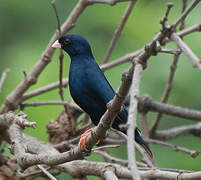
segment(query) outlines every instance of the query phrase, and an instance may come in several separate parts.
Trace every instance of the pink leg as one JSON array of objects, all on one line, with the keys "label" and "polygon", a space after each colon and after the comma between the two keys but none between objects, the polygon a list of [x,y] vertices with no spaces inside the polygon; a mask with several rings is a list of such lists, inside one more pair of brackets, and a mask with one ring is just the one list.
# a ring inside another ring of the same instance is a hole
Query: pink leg
[{"label": "pink leg", "polygon": [[78,147],[81,151],[81,149],[84,145],[84,148],[86,148],[86,141],[89,135],[91,134],[92,130],[93,129],[88,129],[87,131],[82,134],[80,140],[78,144]]}]

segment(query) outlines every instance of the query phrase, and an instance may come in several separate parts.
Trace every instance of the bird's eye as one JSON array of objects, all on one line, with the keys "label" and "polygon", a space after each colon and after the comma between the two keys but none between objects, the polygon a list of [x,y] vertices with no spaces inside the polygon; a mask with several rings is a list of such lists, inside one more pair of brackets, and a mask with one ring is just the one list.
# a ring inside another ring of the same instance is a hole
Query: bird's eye
[{"label": "bird's eye", "polygon": [[65,39],[64,42],[65,45],[69,45],[70,44],[70,40],[69,39]]}]

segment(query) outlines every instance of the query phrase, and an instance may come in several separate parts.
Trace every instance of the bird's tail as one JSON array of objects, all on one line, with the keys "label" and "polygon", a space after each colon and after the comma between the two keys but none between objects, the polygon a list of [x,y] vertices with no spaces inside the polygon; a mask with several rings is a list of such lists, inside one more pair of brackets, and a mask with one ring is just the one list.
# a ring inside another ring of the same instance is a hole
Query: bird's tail
[{"label": "bird's tail", "polygon": [[147,143],[146,143],[142,137],[139,129],[137,128],[136,127],[135,134],[135,141],[139,144],[141,145],[151,158],[153,158],[153,154]]}]

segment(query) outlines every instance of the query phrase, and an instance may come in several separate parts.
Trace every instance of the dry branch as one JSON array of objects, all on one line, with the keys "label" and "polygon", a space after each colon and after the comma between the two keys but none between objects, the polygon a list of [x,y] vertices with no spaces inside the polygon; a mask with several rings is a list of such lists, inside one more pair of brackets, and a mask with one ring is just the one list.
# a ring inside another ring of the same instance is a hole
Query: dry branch
[{"label": "dry branch", "polygon": [[195,123],[197,124],[189,125],[181,126],[169,129],[164,130],[160,130],[156,131],[155,136],[154,134],[154,138],[161,140],[163,140],[172,139],[177,137],[183,135],[191,134],[195,136],[201,137],[201,123]]},{"label": "dry branch", "polygon": [[0,93],[1,93],[3,85],[10,70],[9,69],[5,69],[2,74],[0,78]]},{"label": "dry branch", "polygon": [[135,138],[135,130],[137,127],[136,123],[137,111],[137,104],[138,102],[136,98],[139,94],[139,90],[140,84],[141,75],[143,68],[141,64],[136,64],[134,69],[132,81],[130,96],[130,104],[128,120],[127,125],[128,129],[127,130],[128,139],[127,137],[127,149],[129,168],[131,169],[131,173],[133,178],[133,180],[140,180],[140,177],[137,168],[135,154],[135,148],[134,141],[133,141]]},{"label": "dry branch", "polygon": [[173,25],[175,27],[180,23],[184,21],[187,16],[196,6],[200,1],[201,0],[195,0],[192,2],[193,3],[189,5],[181,15],[176,21]]},{"label": "dry branch", "polygon": [[186,42],[185,44],[183,40],[182,42],[182,40],[176,33],[172,33],[171,38],[179,47],[189,58],[193,63],[193,66],[198,68],[201,72],[201,61],[193,52],[186,44]]},{"label": "dry branch", "polygon": [[112,6],[119,2],[124,2],[129,1],[131,0],[88,0],[87,3],[88,5],[92,5],[97,3],[104,4],[112,5]]},{"label": "dry branch", "polygon": [[[168,79],[167,85],[166,86],[162,97],[161,100],[162,103],[167,103],[172,87],[174,77],[177,66],[177,65],[180,55],[181,52],[179,52],[174,54],[173,61],[170,67],[170,73]],[[159,123],[161,118],[162,118],[162,113],[157,113],[156,119],[152,126],[150,130],[150,136],[152,136],[155,132]],[[187,0],[183,0],[182,14],[184,12],[186,8]],[[180,30],[184,29],[184,20],[186,19],[184,19],[181,21]],[[179,50],[178,48],[177,50]]]},{"label": "dry branch", "polygon": [[117,42],[120,37],[124,27],[129,17],[130,13],[131,13],[134,6],[136,2],[136,0],[131,0],[122,18],[120,23],[115,31],[111,41],[107,50],[105,56],[103,60],[103,64],[107,63],[110,57],[115,46]]},{"label": "dry branch", "polygon": [[[115,173],[118,178],[131,179],[132,179],[132,177],[130,172],[131,171],[126,168],[116,164],[100,162],[92,162],[84,160],[78,160],[59,165],[55,167],[55,168],[63,172],[70,174],[73,178],[77,178],[82,177],[86,175],[92,175],[100,177],[102,177],[102,173],[106,170],[108,166],[113,168],[115,169]],[[139,168],[139,172],[142,179],[150,178],[151,179],[152,179],[174,180],[179,178],[182,180],[199,180],[201,177],[201,173],[200,171],[196,172],[181,170],[174,170],[154,168],[155,169],[147,168]]]},{"label": "dry branch", "polygon": [[[24,94],[22,97],[22,101],[24,101],[28,99],[43,93],[53,90],[59,87],[60,85],[59,81],[48,85],[32,91]],[[63,78],[62,83],[63,87],[66,87],[68,84],[68,78],[64,79]]]},{"label": "dry branch", "polygon": [[191,157],[195,158],[199,155],[201,151],[200,150],[196,151],[197,150],[192,150],[182,147],[181,147],[177,145],[171,144],[161,141],[153,139],[146,139],[147,142],[154,144],[156,144],[168,147],[172,149],[177,152],[183,152],[190,155]]},{"label": "dry branch", "polygon": [[162,113],[179,117],[187,119],[193,119],[191,120],[201,121],[201,111],[195,110],[190,109],[172,105],[159,102],[155,101],[154,101],[148,96],[141,96],[143,97],[138,97],[139,99],[139,108],[141,112],[144,108],[145,111],[151,111],[158,112]]}]

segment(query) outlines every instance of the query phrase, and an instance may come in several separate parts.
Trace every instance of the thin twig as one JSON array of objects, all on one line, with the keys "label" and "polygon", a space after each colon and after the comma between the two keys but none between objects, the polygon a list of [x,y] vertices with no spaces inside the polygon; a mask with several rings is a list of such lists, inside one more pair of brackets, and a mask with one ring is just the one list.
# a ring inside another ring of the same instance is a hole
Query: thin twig
[{"label": "thin twig", "polygon": [[198,137],[201,137],[201,123],[199,122],[200,123],[196,123],[192,125],[188,125],[176,127],[169,129],[164,130],[160,130],[156,131],[154,135],[154,139],[165,140],[172,139],[177,137],[183,135],[191,134]]},{"label": "thin twig", "polygon": [[[60,68],[59,75],[59,93],[62,101],[64,101],[63,88],[62,80],[63,76],[63,58],[64,56],[63,51],[64,50],[60,49],[59,61],[60,63],[59,70]],[[59,15],[56,7],[56,3],[55,0],[52,0],[51,4],[52,4],[54,11],[56,15],[58,27],[59,37],[61,37],[61,29],[60,24],[61,26]],[[64,103],[64,107],[66,114],[68,114],[67,109],[67,107]]]},{"label": "thin twig", "polygon": [[[33,97],[39,95],[43,93],[45,93],[49,91],[53,90],[59,87],[60,86],[60,82],[58,81],[54,83],[52,83],[50,84],[40,88],[34,90],[30,92],[26,93],[22,96],[22,101],[24,101]],[[63,87],[66,87],[67,86],[69,81],[68,82],[68,78],[64,78],[66,79],[63,79],[62,84]]]},{"label": "thin twig", "polygon": [[44,105],[66,105],[69,103],[66,101],[41,101],[39,102],[26,103],[20,105],[23,107],[28,107],[33,106],[34,107]]},{"label": "thin twig", "polygon": [[94,148],[91,150],[94,151],[99,150],[107,148],[116,148],[121,146],[117,144],[118,145],[106,145]]},{"label": "thin twig", "polygon": [[182,147],[181,147],[177,145],[170,144],[165,142],[153,139],[146,139],[147,142],[154,144],[156,144],[164,146],[169,147],[175,151],[178,151],[186,153],[190,155],[191,157],[196,158],[201,152],[201,150],[195,151],[197,150],[192,150]]},{"label": "thin twig", "polygon": [[128,6],[125,11],[120,23],[116,29],[113,36],[108,48],[106,52],[105,56],[103,60],[103,64],[107,63],[110,57],[115,46],[117,42],[120,37],[124,27],[129,17],[130,13],[131,13],[134,6],[136,2],[136,0],[131,0]]},{"label": "thin twig", "polygon": [[178,49],[172,49],[174,50],[162,48],[161,47],[157,49],[158,52],[163,53],[171,54],[176,55],[180,53],[180,50]]},{"label": "thin twig", "polygon": [[191,11],[192,10],[194,9],[196,5],[201,1],[199,0],[195,0],[192,2],[193,3],[188,6],[190,7],[187,7],[180,17],[179,17],[173,25],[175,27],[186,18],[186,17]]},{"label": "thin twig", "polygon": [[9,69],[5,69],[2,73],[0,80],[0,93],[1,93],[3,85],[5,81],[7,76],[10,71]]},{"label": "thin twig", "polygon": [[56,1],[55,0],[51,0],[53,1],[51,3],[53,8],[56,15],[57,21],[58,26],[59,36],[61,36],[61,25],[59,16],[56,6]]},{"label": "thin twig", "polygon": [[[104,157],[104,158],[111,159],[109,160],[113,163],[119,163],[124,165],[128,165],[128,161],[126,160],[121,159],[114,157],[107,153],[103,151],[97,150],[92,151],[96,154],[98,154]],[[145,165],[145,167],[147,166],[143,163],[141,164]]]},{"label": "thin twig", "polygon": [[137,168],[135,154],[135,145],[133,139],[135,139],[134,134],[135,136],[135,130],[137,127],[136,123],[137,111],[137,105],[138,101],[135,97],[139,95],[139,91],[140,81],[141,75],[143,68],[141,64],[136,64],[134,69],[132,82],[130,96],[130,105],[128,119],[127,126],[128,124],[127,135],[128,135],[127,142],[127,148],[128,158],[129,168],[131,169],[131,173],[133,178],[133,180],[140,180],[140,177]]},{"label": "thin twig", "polygon": [[[178,60],[179,58],[179,54],[175,55],[174,54],[174,58],[172,63],[170,67],[170,73],[169,75],[167,84],[165,89],[164,92],[163,97],[162,95],[161,102],[163,103],[167,103],[170,92],[171,92],[173,80],[175,73],[177,65]],[[158,113],[156,117],[156,119],[152,126],[150,130],[150,136],[152,136],[156,130],[159,124],[160,120],[162,117],[162,113]]]},{"label": "thin twig", "polygon": [[[173,58],[173,61],[170,67],[170,73],[169,75],[167,84],[162,97],[161,100],[162,103],[167,103],[168,101],[169,96],[172,88],[174,76],[176,71],[177,65],[179,59],[180,53],[176,53]],[[156,119],[152,126],[150,130],[150,136],[152,137],[156,130],[159,124],[160,120],[162,117],[162,113],[157,113]],[[182,13],[185,11],[187,0],[183,0],[183,6],[181,14]],[[180,31],[184,29],[184,23],[185,19],[184,18],[181,22],[180,29]]]},{"label": "thin twig", "polygon": [[172,33],[171,37],[171,41],[172,39],[179,47],[189,58],[193,63],[193,66],[198,68],[201,72],[201,61],[193,52],[186,44],[176,33]]},{"label": "thin twig", "polygon": [[159,102],[157,101],[152,100],[149,96],[140,96],[142,97],[138,97],[138,106],[143,109],[144,108],[148,111],[160,112],[161,113],[168,114],[173,116],[182,117],[180,118],[190,119],[198,121],[201,121],[201,111],[191,109],[187,108],[179,107],[181,106],[176,106]]},{"label": "thin twig", "polygon": [[50,173],[41,165],[37,165],[38,168],[48,177],[52,180],[58,180]]},{"label": "thin twig", "polygon": [[192,26],[178,32],[177,33],[178,36],[182,37],[186,35],[190,34],[194,32],[195,32],[199,31],[197,32],[201,31],[201,22],[199,23],[198,23]]},{"label": "thin twig", "polygon": [[[147,154],[144,149],[135,142],[134,141],[135,145],[135,146],[137,150],[140,154],[142,158],[142,160],[146,163],[148,167],[155,167],[155,163],[152,158],[151,160],[150,158]],[[115,141],[113,138],[111,141],[108,139],[104,140],[110,144],[113,143],[120,144],[126,142],[127,142],[127,138],[128,136],[124,134],[120,131],[116,131],[118,130],[112,128],[113,131],[124,139],[126,140],[124,141],[123,141],[120,139]]]},{"label": "thin twig", "polygon": [[20,105],[22,109],[25,107],[35,106],[48,105],[67,105],[72,107],[78,111],[81,112],[83,112],[83,110],[76,104],[72,102],[62,101],[39,101],[41,102],[36,102],[28,103],[20,104]]},{"label": "thin twig", "polygon": [[112,6],[116,4],[116,3],[129,1],[131,0],[88,0],[87,3],[89,5],[97,4],[98,3],[103,4],[107,4]]}]

